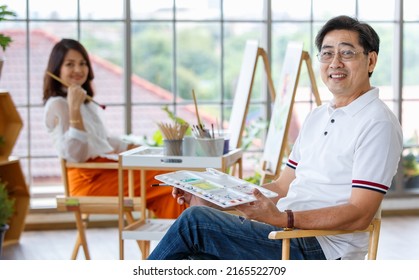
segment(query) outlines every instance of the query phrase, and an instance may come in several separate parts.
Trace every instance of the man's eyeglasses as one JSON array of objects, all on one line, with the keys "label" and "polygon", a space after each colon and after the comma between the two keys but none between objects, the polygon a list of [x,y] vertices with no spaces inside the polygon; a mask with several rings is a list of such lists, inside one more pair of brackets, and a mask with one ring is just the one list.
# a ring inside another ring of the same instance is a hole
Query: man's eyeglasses
[{"label": "man's eyeglasses", "polygon": [[[356,55],[361,53],[368,54],[365,52],[361,51],[357,52],[352,50],[342,50],[338,52],[338,59],[341,61],[345,62],[353,60],[356,56]],[[334,52],[329,51],[325,50],[317,54],[318,60],[322,63],[330,63],[334,58],[336,53]]]}]

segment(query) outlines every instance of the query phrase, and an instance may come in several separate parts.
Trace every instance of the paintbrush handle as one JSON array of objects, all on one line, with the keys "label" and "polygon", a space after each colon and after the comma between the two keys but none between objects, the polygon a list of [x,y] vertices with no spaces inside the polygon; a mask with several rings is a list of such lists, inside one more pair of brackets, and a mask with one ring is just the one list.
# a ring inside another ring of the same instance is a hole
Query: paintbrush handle
[{"label": "paintbrush handle", "polygon": [[[54,79],[59,82],[66,87],[69,87],[69,85],[63,80],[57,76],[52,73],[48,71],[46,73]],[[107,108],[106,107],[106,106],[101,104],[94,100],[91,96],[87,95],[86,94],[86,99],[94,103],[99,106],[103,109]]]},{"label": "paintbrush handle", "polygon": [[199,115],[198,110],[197,102],[194,90],[192,88],[192,92],[195,108],[197,118],[198,124],[199,127],[203,127],[202,126]]}]

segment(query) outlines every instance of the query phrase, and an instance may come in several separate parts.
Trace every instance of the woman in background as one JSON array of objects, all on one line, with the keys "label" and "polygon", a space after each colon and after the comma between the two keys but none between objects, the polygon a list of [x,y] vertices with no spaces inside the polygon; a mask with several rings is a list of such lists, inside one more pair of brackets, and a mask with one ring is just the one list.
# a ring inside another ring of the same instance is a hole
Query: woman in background
[{"label": "woman in background", "polygon": [[[86,99],[86,95],[93,98],[94,94],[92,83],[94,76],[90,60],[87,51],[78,41],[70,39],[63,39],[53,47],[48,63],[47,71],[61,78],[69,87],[67,88],[46,74],[44,78],[43,101],[45,106],[44,117],[45,124],[52,139],[59,156],[70,162],[115,162],[115,154],[122,152],[135,147],[131,144],[124,142],[120,138],[108,135],[106,128],[98,113],[98,106]],[[75,196],[118,196],[118,170],[69,168],[68,172],[70,195]],[[146,192],[147,208],[153,211],[158,218],[176,218],[187,206],[178,204],[171,194],[171,188],[162,188],[150,187],[154,183],[158,183],[154,176],[164,171],[147,171]],[[138,175],[135,179],[136,195],[140,193],[140,179]],[[125,181],[125,190],[127,193],[127,181]]]}]

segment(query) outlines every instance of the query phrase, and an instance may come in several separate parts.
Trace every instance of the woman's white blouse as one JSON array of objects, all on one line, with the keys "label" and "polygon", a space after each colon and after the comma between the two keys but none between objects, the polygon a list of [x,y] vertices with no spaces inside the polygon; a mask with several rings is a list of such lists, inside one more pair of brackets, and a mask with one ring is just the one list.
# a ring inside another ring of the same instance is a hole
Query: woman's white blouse
[{"label": "woman's white blouse", "polygon": [[91,158],[101,157],[116,158],[110,154],[119,153],[127,149],[127,143],[116,137],[108,136],[105,126],[100,117],[95,104],[91,103],[83,104],[80,110],[86,132],[70,127],[69,108],[67,100],[62,97],[51,97],[46,102],[44,114],[44,122],[49,133],[52,137],[53,142],[59,156],[71,162],[84,162]]}]

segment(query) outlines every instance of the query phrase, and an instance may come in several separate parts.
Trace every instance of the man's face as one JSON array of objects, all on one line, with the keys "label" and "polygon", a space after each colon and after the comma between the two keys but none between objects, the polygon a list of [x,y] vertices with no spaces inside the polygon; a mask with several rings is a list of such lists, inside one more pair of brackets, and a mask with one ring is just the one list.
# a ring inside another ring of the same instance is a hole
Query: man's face
[{"label": "man's face", "polygon": [[333,30],[324,37],[320,53],[324,56],[324,61],[320,63],[321,76],[323,81],[336,98],[345,97],[358,96],[371,88],[368,73],[373,71],[377,60],[377,54],[374,52],[365,53],[365,51],[359,43],[357,32],[345,30]]}]

